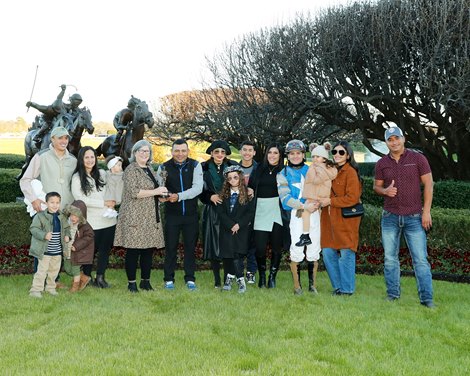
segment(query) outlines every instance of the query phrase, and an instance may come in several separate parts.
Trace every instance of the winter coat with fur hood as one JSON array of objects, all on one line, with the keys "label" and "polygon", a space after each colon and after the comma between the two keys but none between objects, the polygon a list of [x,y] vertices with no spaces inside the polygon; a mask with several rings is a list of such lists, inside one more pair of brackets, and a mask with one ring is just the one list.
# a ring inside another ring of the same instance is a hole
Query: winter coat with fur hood
[{"label": "winter coat with fur hood", "polygon": [[94,243],[94,232],[91,226],[87,221],[87,208],[85,203],[80,200],[75,200],[72,204],[67,206],[63,212],[68,216],[71,214],[76,215],[79,219],[78,227],[72,244],[75,250],[71,252],[71,261],[72,265],[88,265],[93,263],[94,251],[95,248]]}]

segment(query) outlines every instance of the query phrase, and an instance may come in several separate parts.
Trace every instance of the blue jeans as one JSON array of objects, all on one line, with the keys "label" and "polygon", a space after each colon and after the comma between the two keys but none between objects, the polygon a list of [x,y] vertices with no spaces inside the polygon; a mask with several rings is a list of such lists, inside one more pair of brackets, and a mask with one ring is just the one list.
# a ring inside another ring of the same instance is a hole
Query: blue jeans
[{"label": "blue jeans", "polygon": [[[248,250],[247,256],[246,254],[247,264],[247,272],[251,272],[252,274],[256,274],[257,268],[256,258],[255,255],[256,248],[254,247],[253,247]],[[244,256],[240,256],[239,261],[239,266],[243,271],[244,269]]]},{"label": "blue jeans", "polygon": [[356,253],[349,249],[342,249],[338,250],[330,248],[323,248],[322,250],[323,260],[332,286],[334,290],[338,290],[343,293],[354,293],[355,289],[355,275]]},{"label": "blue jeans", "polygon": [[382,241],[384,249],[384,274],[387,290],[387,295],[391,298],[396,298],[400,297],[400,271],[399,254],[400,238],[403,233],[412,258],[413,267],[415,274],[419,298],[421,302],[428,302],[433,300],[433,293],[431,269],[427,257],[427,247],[426,234],[422,226],[421,218],[421,214],[416,214],[405,216],[396,215],[387,211],[383,210],[381,222],[382,232]]}]

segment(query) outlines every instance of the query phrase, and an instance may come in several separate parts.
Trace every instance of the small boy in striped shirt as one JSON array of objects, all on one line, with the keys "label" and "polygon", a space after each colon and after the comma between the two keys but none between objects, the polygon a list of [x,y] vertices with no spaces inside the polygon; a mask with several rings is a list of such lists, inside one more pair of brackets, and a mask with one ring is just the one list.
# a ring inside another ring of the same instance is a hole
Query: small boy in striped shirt
[{"label": "small boy in striped shirt", "polygon": [[32,286],[30,290],[30,296],[38,298],[42,298],[42,291],[46,291],[53,295],[58,295],[56,288],[56,278],[60,270],[63,246],[70,241],[70,226],[66,216],[60,212],[61,195],[56,192],[48,192],[45,197],[46,201],[47,209],[36,214],[33,219],[30,229],[32,236],[29,254],[38,259],[38,267],[33,279]]}]

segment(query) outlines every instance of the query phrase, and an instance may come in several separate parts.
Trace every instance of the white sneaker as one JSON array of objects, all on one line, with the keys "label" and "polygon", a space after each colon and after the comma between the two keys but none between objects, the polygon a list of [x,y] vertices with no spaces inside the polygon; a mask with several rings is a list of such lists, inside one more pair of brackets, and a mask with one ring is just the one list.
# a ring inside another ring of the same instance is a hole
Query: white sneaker
[{"label": "white sneaker", "polygon": [[226,279],[224,285],[222,289],[224,291],[230,291],[232,288],[232,283],[236,280],[236,276],[235,275],[227,274]]},{"label": "white sneaker", "polygon": [[48,290],[47,292],[51,295],[55,296],[59,295],[57,291],[55,290]]},{"label": "white sneaker", "polygon": [[244,277],[242,277],[237,279],[238,287],[238,293],[245,293],[246,291],[246,286]]},{"label": "white sneaker", "polygon": [[42,296],[41,292],[37,291],[33,291],[29,293],[30,298],[31,297],[38,298],[42,298]]}]

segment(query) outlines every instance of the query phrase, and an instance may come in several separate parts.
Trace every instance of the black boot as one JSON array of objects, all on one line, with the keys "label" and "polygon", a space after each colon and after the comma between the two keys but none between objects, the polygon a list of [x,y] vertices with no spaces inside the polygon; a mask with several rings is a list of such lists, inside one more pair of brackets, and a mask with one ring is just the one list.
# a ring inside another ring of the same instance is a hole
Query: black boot
[{"label": "black boot", "polygon": [[277,273],[279,269],[281,258],[281,254],[273,253],[272,254],[271,265],[270,272],[269,274],[267,287],[270,288],[275,288],[276,286],[276,279]]},{"label": "black boot", "polygon": [[96,275],[96,277],[94,283],[96,287],[103,288],[108,288],[110,287],[108,283],[105,281],[104,276],[105,275]]},{"label": "black boot", "polygon": [[259,275],[258,287],[261,288],[265,288],[266,286],[266,257],[262,258],[257,258],[258,271]]},{"label": "black boot", "polygon": [[143,290],[149,291],[153,291],[154,290],[150,283],[151,282],[147,279],[142,279],[139,285],[139,287]]},{"label": "black boot", "polygon": [[137,287],[137,286],[136,282],[128,282],[128,288],[129,292],[134,293],[138,293],[139,291]]},{"label": "black boot", "polygon": [[302,273],[300,273],[301,269],[301,265],[299,262],[297,265],[297,272],[298,278],[300,289],[302,289],[300,274]]},{"label": "black boot", "polygon": [[317,291],[315,287],[314,286],[314,280],[313,276],[314,272],[314,262],[307,262],[308,273],[308,277],[309,285],[308,291],[313,293],[317,293]]}]

